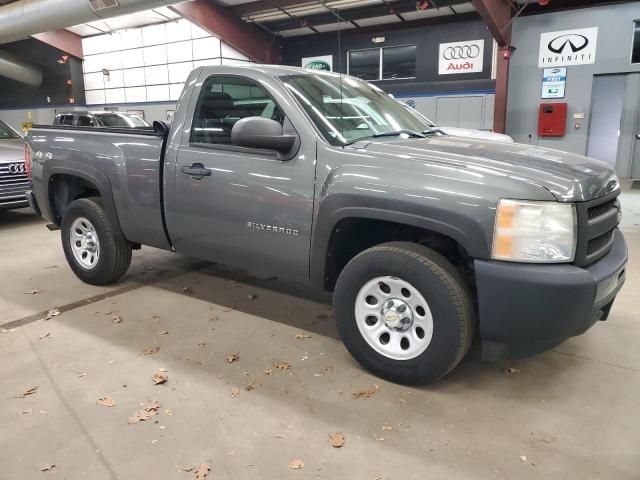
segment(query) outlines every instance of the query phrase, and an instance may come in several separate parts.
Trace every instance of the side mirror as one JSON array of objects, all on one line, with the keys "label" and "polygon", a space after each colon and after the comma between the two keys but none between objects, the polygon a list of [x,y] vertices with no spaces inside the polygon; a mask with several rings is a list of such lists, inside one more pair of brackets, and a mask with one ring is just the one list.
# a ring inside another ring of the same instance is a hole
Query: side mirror
[{"label": "side mirror", "polygon": [[297,142],[298,138],[296,134],[284,134],[282,125],[274,120],[268,118],[258,117],[247,117],[236,122],[231,131],[231,140],[234,145],[251,148],[265,149],[274,150],[282,154],[290,152]]}]

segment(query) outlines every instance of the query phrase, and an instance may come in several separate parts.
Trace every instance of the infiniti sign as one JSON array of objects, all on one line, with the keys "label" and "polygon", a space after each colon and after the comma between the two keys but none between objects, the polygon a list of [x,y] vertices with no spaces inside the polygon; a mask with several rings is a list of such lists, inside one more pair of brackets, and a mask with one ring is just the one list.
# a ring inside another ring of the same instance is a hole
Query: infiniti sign
[{"label": "infiniti sign", "polygon": [[549,32],[541,34],[539,58],[538,63],[538,67],[548,67],[574,65],[591,64],[595,62],[598,27],[555,32]]}]

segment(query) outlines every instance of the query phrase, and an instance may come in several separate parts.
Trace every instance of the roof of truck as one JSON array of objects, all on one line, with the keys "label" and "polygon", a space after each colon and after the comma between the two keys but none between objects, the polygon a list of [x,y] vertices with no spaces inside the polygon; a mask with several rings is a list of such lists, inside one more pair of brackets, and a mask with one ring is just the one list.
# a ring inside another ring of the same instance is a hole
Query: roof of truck
[{"label": "roof of truck", "polygon": [[253,63],[245,65],[208,66],[198,67],[204,70],[214,72],[218,71],[222,73],[237,69],[256,70],[261,71],[269,75],[275,76],[297,74],[317,75],[338,76],[340,75],[338,73],[322,70],[318,70],[292,66],[280,65],[260,64]]}]

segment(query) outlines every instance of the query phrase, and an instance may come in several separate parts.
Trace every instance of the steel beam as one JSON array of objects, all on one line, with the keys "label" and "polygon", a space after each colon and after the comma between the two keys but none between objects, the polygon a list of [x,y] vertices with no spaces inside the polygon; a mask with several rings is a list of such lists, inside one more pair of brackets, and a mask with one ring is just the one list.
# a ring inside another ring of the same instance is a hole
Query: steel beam
[{"label": "steel beam", "polygon": [[510,45],[511,35],[511,21],[513,13],[510,3],[506,0],[472,0],[472,4],[481,17],[484,21],[499,47],[505,47]]},{"label": "steel beam", "polygon": [[192,0],[169,7],[188,20],[221,39],[229,45],[255,61],[262,63],[272,63],[277,64],[281,63],[281,44],[275,37],[268,34],[256,27],[243,21],[235,14],[206,0]]}]

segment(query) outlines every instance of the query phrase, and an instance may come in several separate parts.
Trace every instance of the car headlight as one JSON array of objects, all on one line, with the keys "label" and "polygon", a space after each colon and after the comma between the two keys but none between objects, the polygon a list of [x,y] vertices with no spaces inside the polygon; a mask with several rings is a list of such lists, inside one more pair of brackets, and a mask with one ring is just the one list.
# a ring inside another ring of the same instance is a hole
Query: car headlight
[{"label": "car headlight", "polygon": [[576,243],[576,214],[574,205],[570,204],[554,202],[501,199],[497,205],[492,252],[492,259],[518,262],[549,263],[570,262],[574,260]]}]

